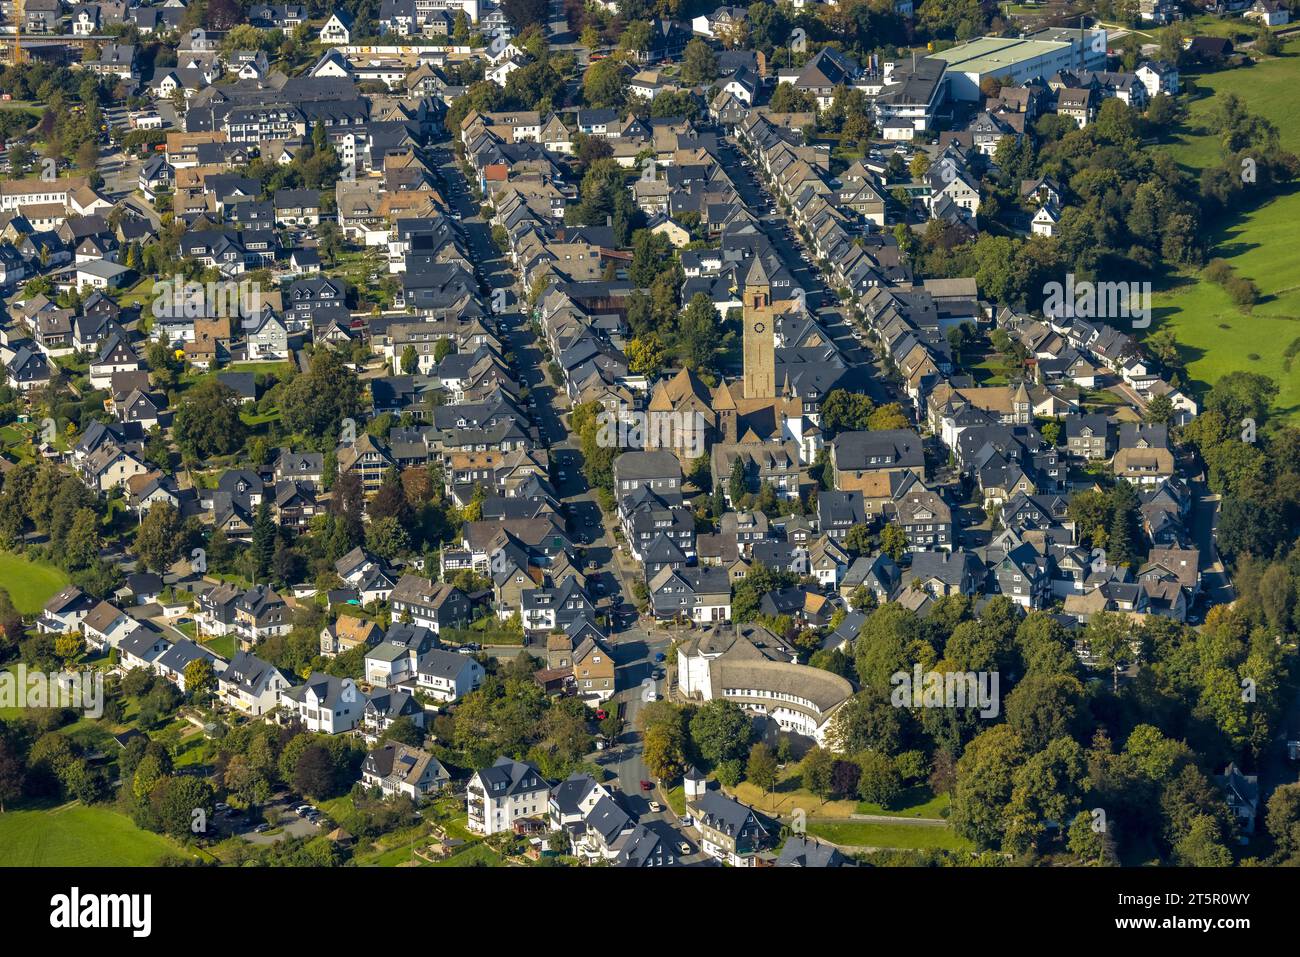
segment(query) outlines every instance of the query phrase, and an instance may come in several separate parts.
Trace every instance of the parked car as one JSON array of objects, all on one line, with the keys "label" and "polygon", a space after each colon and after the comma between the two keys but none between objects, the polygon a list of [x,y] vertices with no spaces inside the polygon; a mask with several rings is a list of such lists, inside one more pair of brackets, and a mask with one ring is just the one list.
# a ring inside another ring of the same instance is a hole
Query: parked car
[{"label": "parked car", "polygon": [[640,789],[643,791],[653,791],[653,785],[650,781],[646,780],[640,780]]},{"label": "parked car", "polygon": [[653,813],[657,813],[663,810],[662,806],[659,802],[651,800],[648,804],[649,810]]},{"label": "parked car", "polygon": [[681,854],[688,855],[693,852],[691,845],[685,841],[679,842],[678,848]]},{"label": "parked car", "polygon": [[654,661],[657,663],[663,663],[666,659],[666,655],[662,652],[655,654]]}]

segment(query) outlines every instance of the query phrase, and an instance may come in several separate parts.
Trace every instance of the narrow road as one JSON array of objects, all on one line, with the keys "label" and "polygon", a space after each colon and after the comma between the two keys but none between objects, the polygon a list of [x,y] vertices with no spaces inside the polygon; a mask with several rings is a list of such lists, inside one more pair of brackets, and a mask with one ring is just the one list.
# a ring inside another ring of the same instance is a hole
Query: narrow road
[{"label": "narrow road", "polygon": [[1203,479],[1194,479],[1188,483],[1194,497],[1192,509],[1192,532],[1194,544],[1200,552],[1201,589],[1204,600],[1212,604],[1226,604],[1235,600],[1235,590],[1217,549],[1216,533],[1222,497],[1210,492]]}]

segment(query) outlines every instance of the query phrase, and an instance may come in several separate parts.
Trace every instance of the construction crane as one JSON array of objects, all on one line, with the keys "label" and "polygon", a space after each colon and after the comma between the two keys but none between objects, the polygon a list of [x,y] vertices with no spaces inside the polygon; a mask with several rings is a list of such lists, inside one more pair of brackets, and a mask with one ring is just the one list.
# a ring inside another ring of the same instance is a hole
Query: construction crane
[{"label": "construction crane", "polygon": [[25,0],[13,0],[13,8],[15,20],[15,29],[12,62],[15,66],[20,63],[22,58],[21,35],[25,20]]}]

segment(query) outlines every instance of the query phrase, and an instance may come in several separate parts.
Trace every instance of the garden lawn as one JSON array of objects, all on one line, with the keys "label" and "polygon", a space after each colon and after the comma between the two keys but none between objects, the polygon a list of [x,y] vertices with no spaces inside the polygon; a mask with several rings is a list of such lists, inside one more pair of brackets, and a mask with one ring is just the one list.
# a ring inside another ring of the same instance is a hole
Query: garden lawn
[{"label": "garden lawn", "polygon": [[11,425],[0,427],[0,441],[6,449],[17,445],[27,443],[31,433],[29,428],[27,431],[21,430]]},{"label": "garden lawn", "polygon": [[164,856],[175,855],[185,857],[192,856],[178,844],[168,838],[139,829],[129,818],[114,811],[98,806],[87,807],[75,802],[52,809],[9,810],[0,815],[0,866],[104,867],[153,866]]},{"label": "garden lawn", "polygon": [[[1241,369],[1270,376],[1280,385],[1276,411],[1300,422],[1300,373],[1284,368],[1283,350],[1300,336],[1300,243],[1295,242],[1295,223],[1300,220],[1300,190],[1296,190],[1226,224],[1214,237],[1210,256],[1226,259],[1240,275],[1256,282],[1262,297],[1249,316],[1240,312],[1219,287],[1191,273],[1154,295],[1152,331],[1166,327],[1174,330],[1193,390],[1201,394],[1227,372]],[[1192,103],[1185,131],[1165,145],[1179,163],[1194,173],[1219,161],[1218,133],[1207,124],[1218,94],[1234,92],[1241,96],[1251,112],[1263,115],[1278,126],[1283,147],[1300,154],[1300,126],[1293,121],[1295,90],[1300,83],[1300,43],[1287,43],[1288,56],[1267,59],[1251,67],[1194,77],[1194,84],[1208,94]]]},{"label": "garden lawn", "polygon": [[[205,638],[202,643],[204,647],[228,661],[232,659],[236,652],[236,636],[232,634]],[[181,627],[182,631],[193,636],[190,631],[194,626],[190,624],[189,628]]]},{"label": "garden lawn", "polygon": [[[409,844],[403,844],[381,851],[370,851],[354,854],[353,863],[360,867],[395,867],[401,865],[410,866],[410,862],[414,861],[417,866],[430,866],[426,861],[414,856],[412,848]],[[416,848],[422,847],[421,843],[417,841]]]},{"label": "garden lawn", "polygon": [[138,305],[142,307],[141,317],[144,322],[151,324],[152,318],[152,305],[155,298],[154,290],[155,282],[154,277],[145,277],[118,297],[118,301],[124,308],[131,305]]},{"label": "garden lawn", "polygon": [[293,372],[295,365],[292,361],[284,361],[258,362],[239,362],[231,363],[228,368],[220,371],[238,372],[275,374],[281,380]]},{"label": "garden lawn", "polygon": [[973,850],[973,845],[946,826],[942,827],[926,825],[851,821],[829,822],[809,820],[806,833],[842,846],[921,850],[931,849],[950,850]]},{"label": "garden lawn", "polygon": [[1003,357],[991,353],[968,365],[971,374],[981,387],[991,387],[1005,385],[1009,380],[1007,363]]},{"label": "garden lawn", "polygon": [[499,867],[504,866],[504,862],[500,856],[485,844],[479,843],[446,859],[436,862],[430,866],[439,867],[455,867],[476,866]]},{"label": "garden lawn", "polygon": [[23,614],[35,614],[40,612],[46,602],[69,582],[69,577],[63,571],[48,563],[31,561],[24,557],[10,552],[0,552],[0,587],[7,589],[16,609]]}]

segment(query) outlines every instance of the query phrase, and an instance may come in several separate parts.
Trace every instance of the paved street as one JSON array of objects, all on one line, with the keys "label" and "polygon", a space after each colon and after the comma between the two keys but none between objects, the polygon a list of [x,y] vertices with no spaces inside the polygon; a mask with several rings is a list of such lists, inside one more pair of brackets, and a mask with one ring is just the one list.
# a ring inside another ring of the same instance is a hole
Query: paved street
[{"label": "paved street", "polygon": [[1216,533],[1220,513],[1221,497],[1211,493],[1204,481],[1198,479],[1189,483],[1194,498],[1192,514],[1192,529],[1195,546],[1199,550],[1202,576],[1202,603],[1214,604],[1227,603],[1235,600],[1235,591],[1217,550]]},{"label": "paved street", "polygon": [[96,163],[97,170],[104,178],[104,191],[113,199],[119,199],[132,193],[137,188],[140,168],[144,164],[137,158],[126,154],[119,150],[104,154]]},{"label": "paved street", "polygon": [[758,217],[761,226],[781,260],[805,294],[809,307],[815,311],[823,326],[850,363],[872,363],[876,370],[868,384],[868,394],[877,404],[907,399],[891,388],[873,351],[854,332],[854,320],[846,315],[835,292],[828,287],[819,271],[815,271],[791,220],[781,214],[775,199],[760,180],[756,169],[746,165],[746,153],[733,137],[727,136],[721,142],[723,161],[732,176],[738,194],[750,212]]},{"label": "paved street", "polygon": [[[641,792],[640,781],[651,779],[642,758],[642,743],[636,716],[651,690],[661,697],[667,690],[663,680],[654,680],[656,654],[666,654],[670,643],[669,634],[636,616],[631,590],[632,572],[619,566],[614,535],[582,471],[582,454],[565,428],[563,417],[568,408],[567,396],[546,379],[544,351],[524,313],[517,282],[508,262],[492,242],[490,225],[482,219],[458,167],[445,153],[442,168],[480,275],[491,289],[504,288],[509,292],[509,308],[499,316],[509,350],[515,354],[519,379],[529,389],[529,411],[543,441],[550,446],[553,479],[564,507],[572,540],[583,549],[589,563],[588,578],[596,597],[614,611],[615,623],[609,636],[617,662],[617,692],[611,706],[624,706],[624,732],[608,749],[592,754],[592,760],[610,771],[627,798],[628,806],[646,826],[662,832],[676,850],[684,839],[697,848],[697,840],[678,825],[663,797]],[[657,797],[664,810],[651,812],[648,803]]]}]

